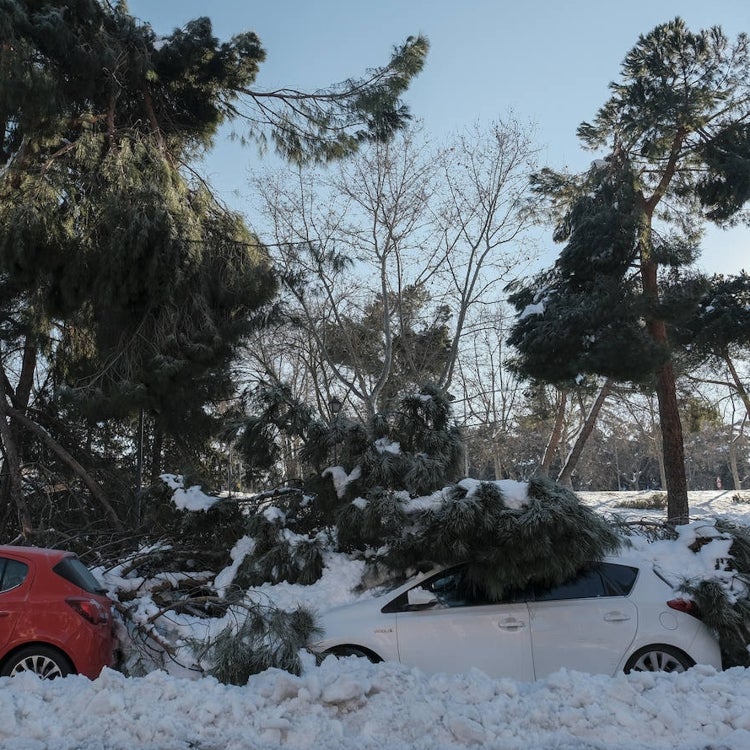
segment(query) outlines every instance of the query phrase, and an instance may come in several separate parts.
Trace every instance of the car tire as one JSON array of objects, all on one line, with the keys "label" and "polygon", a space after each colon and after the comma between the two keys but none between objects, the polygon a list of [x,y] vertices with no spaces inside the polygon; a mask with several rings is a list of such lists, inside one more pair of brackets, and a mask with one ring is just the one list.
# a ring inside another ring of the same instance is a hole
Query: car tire
[{"label": "car tire", "polygon": [[377,663],[381,660],[373,653],[355,646],[338,646],[340,647],[335,647],[325,652],[324,656],[332,655],[338,658],[345,657],[354,656],[367,659],[373,663]]},{"label": "car tire", "polygon": [[71,662],[63,653],[53,648],[41,645],[39,646],[28,646],[19,650],[6,660],[0,671],[0,676],[14,677],[24,672],[31,672],[43,679],[54,679],[58,677],[64,677],[74,672]]},{"label": "car tire", "polygon": [[648,671],[652,672],[681,673],[693,666],[695,662],[679,649],[663,644],[657,644],[638,649],[627,662],[624,668],[624,673]]}]

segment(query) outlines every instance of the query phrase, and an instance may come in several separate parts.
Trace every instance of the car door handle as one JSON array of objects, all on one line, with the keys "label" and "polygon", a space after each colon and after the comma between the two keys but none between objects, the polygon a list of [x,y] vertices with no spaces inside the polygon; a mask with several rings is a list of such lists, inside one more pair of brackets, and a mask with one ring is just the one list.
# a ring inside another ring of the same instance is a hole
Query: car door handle
[{"label": "car door handle", "polygon": [[620,611],[613,611],[605,614],[603,618],[605,621],[612,622],[617,622],[626,621],[630,619],[630,615]]},{"label": "car door handle", "polygon": [[497,623],[498,627],[501,629],[513,631],[518,630],[525,627],[526,623],[517,619],[513,618],[508,618]]},{"label": "car door handle", "polygon": [[8,617],[11,613],[7,611],[0,611],[0,617]]}]

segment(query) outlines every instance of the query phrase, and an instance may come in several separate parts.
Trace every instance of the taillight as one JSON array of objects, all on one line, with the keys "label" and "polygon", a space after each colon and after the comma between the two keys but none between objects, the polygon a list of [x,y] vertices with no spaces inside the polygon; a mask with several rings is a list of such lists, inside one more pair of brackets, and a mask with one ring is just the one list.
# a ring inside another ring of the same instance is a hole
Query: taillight
[{"label": "taillight", "polygon": [[91,623],[96,625],[108,622],[109,618],[109,614],[106,608],[99,602],[93,599],[83,598],[69,598],[65,600],[78,614]]},{"label": "taillight", "polygon": [[701,619],[701,613],[694,601],[679,598],[675,598],[667,602],[667,605],[671,608],[683,612],[699,619]]}]

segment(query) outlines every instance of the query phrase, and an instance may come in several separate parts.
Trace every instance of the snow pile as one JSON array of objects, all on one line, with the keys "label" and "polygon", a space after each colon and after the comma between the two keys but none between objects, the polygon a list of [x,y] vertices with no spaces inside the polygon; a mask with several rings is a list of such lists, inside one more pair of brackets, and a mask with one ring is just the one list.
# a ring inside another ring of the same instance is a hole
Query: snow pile
[{"label": "snow pile", "polygon": [[178,510],[186,510],[195,512],[208,510],[220,500],[220,497],[211,496],[204,493],[200,486],[185,487],[181,476],[169,474],[165,474],[160,477],[174,492],[172,496],[172,500]]},{"label": "snow pile", "polygon": [[732,598],[746,594],[745,587],[728,565],[733,538],[723,534],[716,528],[715,519],[703,519],[687,525],[677,527],[678,539],[647,542],[641,538],[634,546],[638,559],[652,562],[655,568],[676,591],[685,583],[694,583],[708,579],[717,581]]},{"label": "snow pile", "polygon": [[46,683],[29,676],[0,679],[0,746],[8,750],[158,750],[274,748],[364,750],[437,749],[489,747],[505,750],[682,750],[746,750],[750,744],[750,672],[739,669],[721,672],[701,666],[681,675],[636,674],[611,678],[561,671],[546,680],[529,684],[490,679],[477,670],[461,676],[431,675],[391,663],[375,665],[359,658],[327,660],[319,667],[310,664],[300,678],[274,669],[252,677],[244,687],[225,686],[210,678],[190,682],[157,672],[136,680],[108,670],[94,683],[78,676]]}]

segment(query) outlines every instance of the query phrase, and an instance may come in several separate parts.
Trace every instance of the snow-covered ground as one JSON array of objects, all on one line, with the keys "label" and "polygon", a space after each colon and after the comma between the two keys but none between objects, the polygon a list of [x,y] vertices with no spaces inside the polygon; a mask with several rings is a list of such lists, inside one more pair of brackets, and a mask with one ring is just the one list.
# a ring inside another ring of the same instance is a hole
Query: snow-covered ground
[{"label": "snow-covered ground", "polygon": [[[77,676],[45,683],[29,676],[0,679],[0,749],[5,750],[244,750],[248,748],[382,749],[399,748],[494,748],[501,750],[750,750],[750,670],[736,668],[722,672],[701,665],[681,675],[645,674],[622,675],[612,678],[562,671],[534,684],[492,679],[477,671],[458,676],[430,675],[393,663],[374,665],[362,659],[327,660],[319,667],[309,658],[301,678],[274,669],[251,678],[245,687],[226,686],[208,678],[190,680],[158,671],[141,678],[128,678],[110,669],[94,682]],[[733,503],[734,492],[690,493],[693,518],[720,514],[750,524],[750,503]],[[282,586],[277,593],[286,606],[297,594],[307,604],[314,604],[315,592],[327,599],[333,590],[330,578],[315,587]],[[614,502],[650,496],[653,492],[606,494],[583,493],[582,501],[600,511],[614,510]],[[646,511],[618,509],[637,517],[664,514]]]}]

